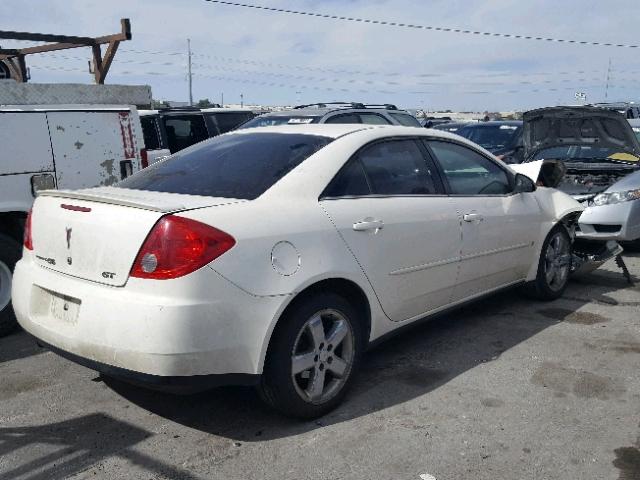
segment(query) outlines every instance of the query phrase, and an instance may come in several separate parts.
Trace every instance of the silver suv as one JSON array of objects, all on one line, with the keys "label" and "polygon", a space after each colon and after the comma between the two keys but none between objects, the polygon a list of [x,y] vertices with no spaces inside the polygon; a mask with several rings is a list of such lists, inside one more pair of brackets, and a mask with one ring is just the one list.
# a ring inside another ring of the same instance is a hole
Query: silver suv
[{"label": "silver suv", "polygon": [[264,114],[248,121],[238,128],[247,128],[271,126],[287,124],[310,124],[314,123],[399,125],[422,128],[420,124],[416,118],[407,112],[399,109],[394,105],[389,104],[377,105],[348,102],[327,102],[296,106],[292,109]]}]

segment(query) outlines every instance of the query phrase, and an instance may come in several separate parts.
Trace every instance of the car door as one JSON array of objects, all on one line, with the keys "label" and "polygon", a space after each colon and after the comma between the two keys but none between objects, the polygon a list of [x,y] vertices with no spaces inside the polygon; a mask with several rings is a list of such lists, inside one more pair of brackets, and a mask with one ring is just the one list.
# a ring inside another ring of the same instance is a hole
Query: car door
[{"label": "car door", "polygon": [[540,209],[532,193],[513,193],[513,177],[503,165],[473,149],[455,142],[430,140],[428,144],[441,171],[443,180],[461,220],[462,230],[462,245],[459,276],[454,293],[454,302],[524,279],[533,261],[534,241],[539,235]]},{"label": "car door", "polygon": [[456,280],[461,242],[460,221],[450,199],[444,194],[438,174],[428,158],[424,147],[418,140],[404,137],[375,142],[364,147],[349,160],[327,188],[321,198],[320,205],[329,216],[349,249],[358,261],[376,293],[387,316],[394,321],[400,321],[421,315],[449,303]]}]

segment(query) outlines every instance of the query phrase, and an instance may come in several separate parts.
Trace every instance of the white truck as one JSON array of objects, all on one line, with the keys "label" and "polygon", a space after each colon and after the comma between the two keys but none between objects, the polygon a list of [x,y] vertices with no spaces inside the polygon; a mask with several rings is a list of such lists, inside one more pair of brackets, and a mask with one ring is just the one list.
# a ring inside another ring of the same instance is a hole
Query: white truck
[{"label": "white truck", "polygon": [[0,106],[0,337],[17,327],[10,300],[12,272],[15,264],[22,254],[22,238],[25,218],[39,190],[55,188],[72,189],[113,184],[144,167],[143,156],[144,143],[139,117],[135,107],[119,105],[34,105]]}]

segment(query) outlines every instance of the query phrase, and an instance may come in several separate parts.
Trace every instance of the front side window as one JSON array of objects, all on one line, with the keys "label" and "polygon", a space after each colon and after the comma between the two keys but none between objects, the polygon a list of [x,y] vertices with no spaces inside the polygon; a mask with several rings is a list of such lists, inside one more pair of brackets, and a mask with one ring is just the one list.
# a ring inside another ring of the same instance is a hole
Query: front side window
[{"label": "front side window", "polygon": [[227,133],[255,116],[252,112],[225,112],[221,113],[219,112],[210,114],[213,118],[221,134]]},{"label": "front side window", "polygon": [[438,141],[429,141],[430,146],[440,166],[449,185],[452,194],[465,195],[498,195],[510,193],[512,189],[506,172],[493,162],[471,149],[454,143]]},{"label": "front side window", "polygon": [[360,113],[359,116],[361,120],[361,123],[365,124],[380,125],[390,125],[391,123],[385,118],[381,115],[373,113]]},{"label": "front side window", "polygon": [[304,134],[285,134],[265,132],[234,134],[217,137],[182,151],[161,162],[156,163],[119,183],[118,187],[131,189],[238,199],[255,199],[309,157],[334,140],[327,137]]},{"label": "front side window", "polygon": [[208,133],[203,115],[186,115],[184,116],[170,116],[164,117],[164,124],[167,137],[168,147],[172,154],[176,152],[195,144],[208,138]]},{"label": "front side window", "polygon": [[405,140],[394,140],[377,143],[366,148],[356,156],[363,166],[373,194],[384,195],[412,195],[437,193],[433,172],[429,169],[422,151],[415,140],[409,139]]}]

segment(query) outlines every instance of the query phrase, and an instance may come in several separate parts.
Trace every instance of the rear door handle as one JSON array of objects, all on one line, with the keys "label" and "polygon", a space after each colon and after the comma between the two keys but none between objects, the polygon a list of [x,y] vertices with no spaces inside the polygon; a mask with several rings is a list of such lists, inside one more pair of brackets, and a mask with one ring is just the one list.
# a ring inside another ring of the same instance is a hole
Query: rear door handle
[{"label": "rear door handle", "polygon": [[366,218],[353,224],[353,230],[357,231],[378,230],[382,229],[384,227],[384,223],[380,220]]},{"label": "rear door handle", "polygon": [[481,214],[475,213],[468,213],[463,215],[463,220],[466,222],[479,222],[483,220],[483,218]]}]

